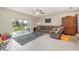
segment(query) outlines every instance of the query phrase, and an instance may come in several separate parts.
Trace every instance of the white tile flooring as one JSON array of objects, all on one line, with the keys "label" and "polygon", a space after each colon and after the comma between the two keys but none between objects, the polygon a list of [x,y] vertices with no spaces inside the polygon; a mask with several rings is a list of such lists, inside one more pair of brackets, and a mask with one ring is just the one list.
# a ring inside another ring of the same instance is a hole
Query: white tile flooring
[{"label": "white tile flooring", "polygon": [[59,40],[51,38],[50,38],[49,34],[46,34],[30,42],[25,44],[26,45],[21,45],[13,39],[10,39],[10,42],[8,48],[9,46],[8,50],[9,48],[9,51],[72,51],[76,50],[74,51],[79,50],[79,43],[70,42],[66,42]]}]

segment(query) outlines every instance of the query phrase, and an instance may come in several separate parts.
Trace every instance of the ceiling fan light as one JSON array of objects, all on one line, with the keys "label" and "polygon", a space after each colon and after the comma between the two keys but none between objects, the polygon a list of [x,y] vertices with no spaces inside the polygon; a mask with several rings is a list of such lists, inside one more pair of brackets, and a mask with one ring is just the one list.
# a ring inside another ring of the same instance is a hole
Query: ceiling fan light
[{"label": "ceiling fan light", "polygon": [[45,14],[42,10],[36,9],[34,12],[34,9],[32,14],[38,15]]},{"label": "ceiling fan light", "polygon": [[34,14],[38,15],[41,13],[37,12]]}]

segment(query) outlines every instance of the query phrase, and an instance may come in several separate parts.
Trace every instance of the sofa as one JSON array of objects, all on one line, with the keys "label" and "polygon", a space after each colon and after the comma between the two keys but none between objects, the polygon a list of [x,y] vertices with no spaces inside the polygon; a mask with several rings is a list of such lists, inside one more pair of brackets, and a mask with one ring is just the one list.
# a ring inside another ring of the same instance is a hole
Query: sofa
[{"label": "sofa", "polygon": [[34,31],[45,33],[50,33],[50,31],[53,30],[51,29],[55,27],[53,26],[40,26],[36,27],[36,30]]},{"label": "sofa", "polygon": [[56,26],[58,27],[54,27],[50,32],[50,37],[57,39],[60,39],[62,33],[64,29],[64,27],[62,26]]}]

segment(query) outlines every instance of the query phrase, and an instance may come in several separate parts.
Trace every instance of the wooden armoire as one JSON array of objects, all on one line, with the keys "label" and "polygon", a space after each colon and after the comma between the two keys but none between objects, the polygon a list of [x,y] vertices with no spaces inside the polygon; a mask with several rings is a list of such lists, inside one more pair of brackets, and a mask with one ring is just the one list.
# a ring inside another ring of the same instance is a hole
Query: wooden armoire
[{"label": "wooden armoire", "polygon": [[63,34],[74,35],[76,34],[77,30],[77,20],[76,16],[65,16],[67,17],[62,17],[62,24],[64,27]]}]

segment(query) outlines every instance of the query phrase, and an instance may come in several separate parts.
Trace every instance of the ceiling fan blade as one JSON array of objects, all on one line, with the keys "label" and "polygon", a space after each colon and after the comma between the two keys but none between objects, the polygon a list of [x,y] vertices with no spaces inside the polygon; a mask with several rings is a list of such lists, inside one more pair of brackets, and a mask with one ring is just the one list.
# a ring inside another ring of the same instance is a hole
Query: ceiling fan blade
[{"label": "ceiling fan blade", "polygon": [[45,14],[45,12],[40,12],[40,14]]},{"label": "ceiling fan blade", "polygon": [[36,11],[41,11],[38,9],[36,9]]}]

